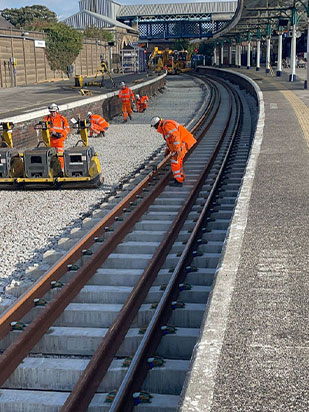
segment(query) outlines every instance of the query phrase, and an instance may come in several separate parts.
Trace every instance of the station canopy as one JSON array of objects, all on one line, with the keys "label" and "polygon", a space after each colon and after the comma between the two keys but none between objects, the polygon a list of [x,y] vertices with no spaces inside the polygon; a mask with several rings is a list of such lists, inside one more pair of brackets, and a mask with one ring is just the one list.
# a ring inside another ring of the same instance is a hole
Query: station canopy
[{"label": "station canopy", "polygon": [[238,0],[238,6],[234,17],[228,26],[219,33],[217,37],[230,37],[235,38],[242,35],[243,37],[249,33],[254,36],[260,28],[263,36],[268,24],[271,24],[272,30],[276,30],[280,26],[287,30],[292,24],[293,9],[295,10],[294,15],[297,16],[297,27],[302,31],[306,29],[308,20],[306,6],[308,10],[309,5],[307,0]]}]

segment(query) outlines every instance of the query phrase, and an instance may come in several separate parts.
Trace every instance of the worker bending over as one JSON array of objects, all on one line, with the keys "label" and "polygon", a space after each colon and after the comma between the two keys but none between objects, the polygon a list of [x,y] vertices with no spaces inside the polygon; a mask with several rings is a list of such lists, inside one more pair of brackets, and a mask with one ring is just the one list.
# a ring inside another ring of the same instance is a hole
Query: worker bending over
[{"label": "worker bending over", "polygon": [[165,155],[172,153],[171,162],[171,167],[174,179],[175,180],[168,185],[172,186],[182,186],[185,176],[183,169],[183,161],[184,157],[187,152],[196,142],[196,140],[192,134],[182,125],[173,120],[165,120],[157,116],[156,116],[151,119],[151,127],[154,127],[158,132],[162,134],[167,144]]},{"label": "worker bending over", "polygon": [[87,117],[90,122],[90,131],[89,135],[90,137],[97,136],[105,136],[105,132],[108,130],[109,124],[103,117],[97,114],[92,114],[92,112],[88,112],[88,113]]},{"label": "worker bending over", "polygon": [[147,109],[149,100],[148,96],[141,96],[138,94],[136,94],[136,104],[137,112],[143,112]]},{"label": "worker bending over", "polygon": [[122,101],[122,110],[123,114],[124,122],[127,122],[128,115],[131,120],[132,118],[132,113],[131,98],[133,102],[134,100],[135,102],[135,98],[133,93],[131,89],[126,86],[124,82],[121,82],[121,89],[119,92],[118,96]]},{"label": "worker bending over", "polygon": [[68,133],[70,132],[70,128],[67,120],[64,116],[59,113],[59,107],[54,102],[48,107],[50,114],[44,117],[44,121],[52,122],[52,127],[49,129],[50,133],[50,137],[51,147],[55,147],[57,154],[62,155],[59,158],[61,164],[62,170],[64,167],[63,153],[64,151],[64,142],[66,138]]}]

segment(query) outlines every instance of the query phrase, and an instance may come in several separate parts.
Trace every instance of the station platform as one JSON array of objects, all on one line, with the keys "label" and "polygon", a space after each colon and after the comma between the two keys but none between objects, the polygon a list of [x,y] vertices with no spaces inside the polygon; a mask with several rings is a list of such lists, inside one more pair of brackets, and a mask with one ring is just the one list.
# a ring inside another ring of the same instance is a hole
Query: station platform
[{"label": "station platform", "polygon": [[[289,72],[285,70],[282,77],[270,77],[262,68],[260,72],[244,69],[235,70],[253,79],[262,91],[260,123],[230,232],[229,240],[226,245],[225,256],[219,269],[214,290],[211,297],[211,305],[204,319],[204,328],[195,352],[193,366],[184,389],[180,408],[181,412],[246,412],[253,411],[270,412],[309,411],[309,357],[308,298],[309,294],[308,261],[309,242],[308,238],[309,216],[308,208],[309,186],[309,91],[302,89],[307,70],[298,69],[296,82],[288,83]],[[85,98],[68,81],[9,89],[0,89],[1,106],[0,118],[27,113],[47,106],[54,101],[59,105]],[[147,77],[146,73],[116,77],[117,86],[123,79],[130,85]],[[113,90],[108,88],[92,88],[94,95]]]},{"label": "station platform", "polygon": [[[271,77],[262,71],[233,69],[253,79],[262,91],[260,121],[232,224],[222,264],[217,273],[216,283],[211,298],[211,304],[205,317],[200,340],[195,349],[193,365],[182,393],[181,412],[261,411],[266,412],[309,411],[309,345],[308,298],[309,294],[308,259],[309,243],[308,239],[309,216],[308,209],[309,187],[309,156],[308,152],[309,134],[309,92],[303,89],[302,76],[298,74],[296,83],[287,82],[287,72],[281,77]],[[305,78],[306,70],[299,68],[299,73]]]},{"label": "station platform", "polygon": [[[74,88],[74,78],[65,80],[53,82],[46,82],[35,85],[27,86],[23,86],[12,88],[0,88],[0,100],[6,104],[1,104],[0,109],[0,120],[13,116],[29,113],[35,110],[46,109],[48,105],[54,102],[59,105],[85,99],[90,95],[80,95],[80,88]],[[117,88],[114,88],[110,79],[105,73],[104,87],[92,86],[91,87],[83,86],[83,88],[88,90],[95,96],[120,89],[120,84],[123,80],[130,86],[151,79],[150,75],[145,72],[139,73],[113,74],[113,79]],[[95,80],[100,83],[101,76],[96,77],[89,77],[84,79],[84,84]]]}]

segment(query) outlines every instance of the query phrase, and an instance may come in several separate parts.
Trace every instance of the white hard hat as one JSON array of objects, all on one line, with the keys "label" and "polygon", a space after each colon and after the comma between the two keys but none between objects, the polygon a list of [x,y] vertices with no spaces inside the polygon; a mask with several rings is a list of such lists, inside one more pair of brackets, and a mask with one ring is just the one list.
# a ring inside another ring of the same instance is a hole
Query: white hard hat
[{"label": "white hard hat", "polygon": [[89,118],[92,114],[92,112],[88,112],[87,115]]},{"label": "white hard hat", "polygon": [[59,110],[59,108],[57,104],[53,103],[48,107],[48,108],[50,112],[54,111],[58,112]]},{"label": "white hard hat", "polygon": [[150,124],[152,128],[153,127],[154,127],[160,122],[161,118],[157,116],[154,116],[151,120]]},{"label": "white hard hat", "polygon": [[120,83],[121,87],[125,86],[125,82],[122,82]]},{"label": "white hard hat", "polygon": [[136,94],[136,98],[139,99],[140,97],[140,95],[138,94]]}]

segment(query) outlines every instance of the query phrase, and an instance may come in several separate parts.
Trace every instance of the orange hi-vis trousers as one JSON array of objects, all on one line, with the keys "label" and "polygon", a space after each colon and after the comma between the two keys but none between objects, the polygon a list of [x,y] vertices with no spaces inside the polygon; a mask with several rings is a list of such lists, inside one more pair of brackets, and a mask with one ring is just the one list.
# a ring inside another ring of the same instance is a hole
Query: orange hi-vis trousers
[{"label": "orange hi-vis trousers", "polygon": [[58,139],[54,139],[52,136],[50,139],[51,143],[51,147],[55,147],[56,149],[57,154],[62,155],[58,157],[61,164],[62,169],[64,169],[64,160],[63,156],[64,150],[64,140],[66,140],[62,138]]},{"label": "orange hi-vis trousers", "polygon": [[186,150],[184,145],[181,151],[181,152],[176,154],[172,156],[170,161],[171,163],[171,168],[173,175],[174,179],[181,183],[183,183],[185,176],[183,166],[183,160],[186,153]]},{"label": "orange hi-vis trousers", "polygon": [[122,109],[124,120],[127,120],[128,116],[128,114],[130,115],[132,114],[132,110],[131,103],[130,101],[126,102],[122,102]]}]

